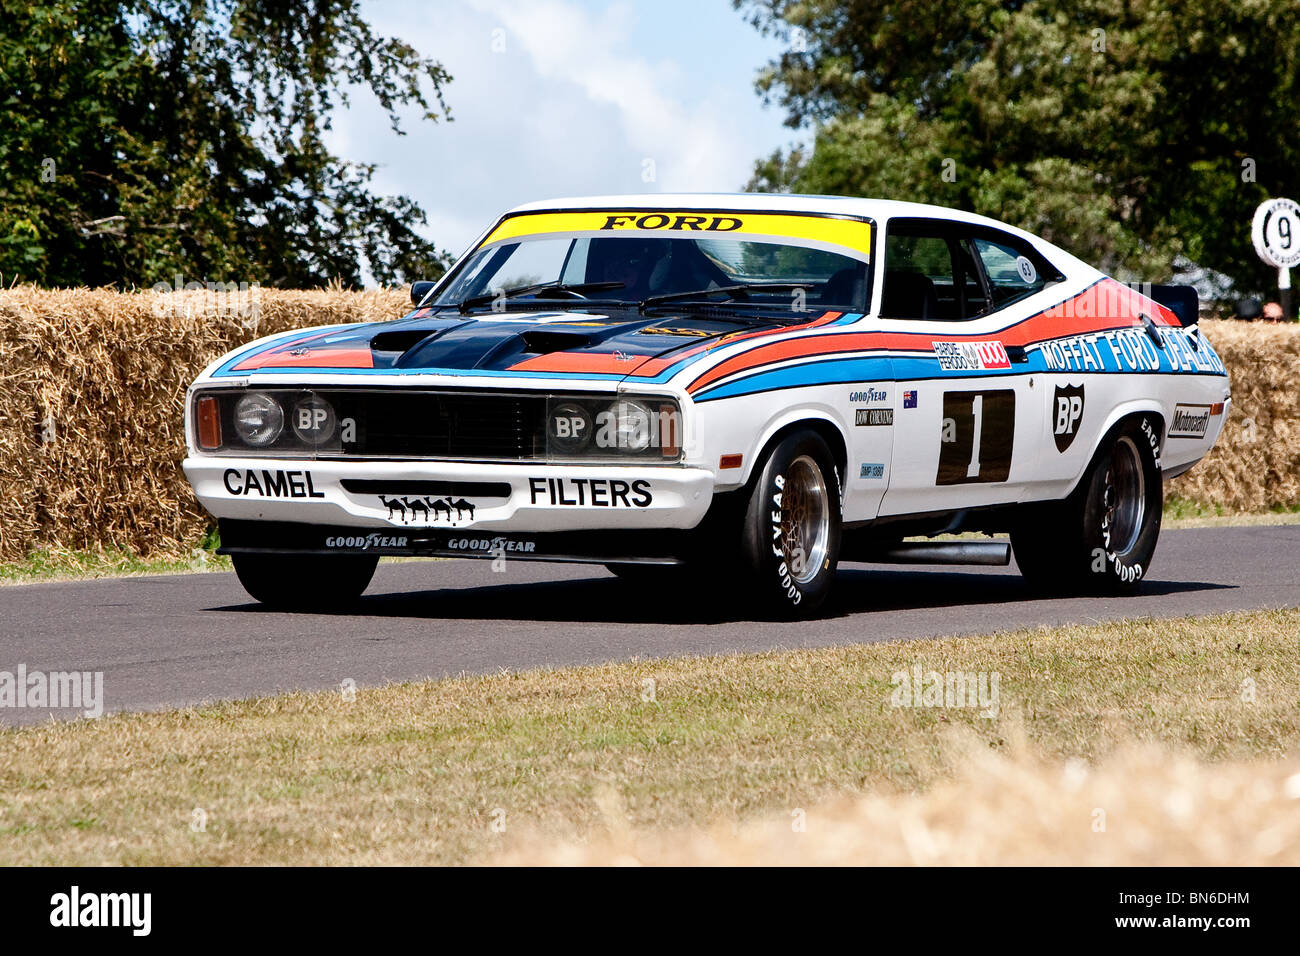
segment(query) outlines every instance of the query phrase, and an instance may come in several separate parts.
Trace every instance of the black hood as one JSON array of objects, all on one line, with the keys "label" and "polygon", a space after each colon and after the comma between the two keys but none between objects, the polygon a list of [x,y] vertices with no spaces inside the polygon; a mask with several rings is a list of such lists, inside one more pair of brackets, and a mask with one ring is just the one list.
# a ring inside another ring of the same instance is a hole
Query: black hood
[{"label": "black hood", "polygon": [[573,360],[560,360],[576,371],[599,364],[612,355],[619,371],[628,375],[644,362],[736,333],[784,324],[774,320],[669,314],[646,316],[631,308],[620,315],[609,310],[596,314],[572,312],[525,312],[463,316],[456,314],[420,314],[368,330],[375,368],[483,370],[506,371],[545,356],[563,352]]}]

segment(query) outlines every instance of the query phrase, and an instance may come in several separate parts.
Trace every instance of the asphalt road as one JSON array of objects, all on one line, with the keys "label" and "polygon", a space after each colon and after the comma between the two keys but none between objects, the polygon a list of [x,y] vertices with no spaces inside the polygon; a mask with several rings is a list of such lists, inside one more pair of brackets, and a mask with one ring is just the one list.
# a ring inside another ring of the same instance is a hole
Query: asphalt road
[{"label": "asphalt road", "polygon": [[[232,573],[180,575],[0,587],[0,682],[4,672],[100,671],[105,711],[143,710],[301,689],[337,688],[348,677],[362,687],[396,680],[602,662],[630,658],[821,646],[994,632],[1030,626],[1300,605],[1300,525],[1165,531],[1149,578],[1132,598],[1034,598],[1023,586],[1014,565],[1008,568],[843,566],[824,620],[797,624],[727,620],[710,609],[676,603],[673,594],[628,586],[598,566],[511,563],[495,574],[489,561],[449,560],[382,565],[355,614],[292,614],[268,612],[247,598]],[[24,724],[75,713],[34,706],[4,706],[0,697],[0,724]]]}]

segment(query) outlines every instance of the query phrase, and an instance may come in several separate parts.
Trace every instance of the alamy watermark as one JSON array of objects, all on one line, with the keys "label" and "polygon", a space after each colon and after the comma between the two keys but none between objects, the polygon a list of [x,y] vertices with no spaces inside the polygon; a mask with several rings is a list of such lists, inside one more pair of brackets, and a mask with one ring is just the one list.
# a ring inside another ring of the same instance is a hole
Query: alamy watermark
[{"label": "alamy watermark", "polygon": [[914,665],[910,671],[902,670],[893,673],[890,680],[894,687],[889,701],[893,707],[931,707],[979,709],[981,718],[997,718],[999,711],[1000,673],[979,671],[922,671],[921,665]]},{"label": "alamy watermark", "polygon": [[103,672],[75,671],[62,671],[46,672],[28,669],[26,663],[18,665],[16,671],[0,671],[0,708],[80,710],[85,717],[96,718],[103,714]]},{"label": "alamy watermark", "polygon": [[169,315],[224,315],[243,319],[250,324],[255,324],[260,315],[262,295],[261,284],[244,282],[184,281],[183,276],[177,273],[171,282],[157,282],[151,289],[157,295],[153,304],[154,315],[159,318]]}]

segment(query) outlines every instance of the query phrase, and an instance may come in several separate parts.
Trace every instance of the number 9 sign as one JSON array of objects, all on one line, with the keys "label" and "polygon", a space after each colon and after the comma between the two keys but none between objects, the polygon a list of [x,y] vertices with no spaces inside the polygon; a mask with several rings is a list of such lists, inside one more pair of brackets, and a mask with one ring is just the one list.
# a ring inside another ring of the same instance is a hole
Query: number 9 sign
[{"label": "number 9 sign", "polygon": [[1290,268],[1300,264],[1300,205],[1289,199],[1277,198],[1265,201],[1256,209],[1252,224],[1252,238],[1256,252],[1265,263],[1280,269]]}]

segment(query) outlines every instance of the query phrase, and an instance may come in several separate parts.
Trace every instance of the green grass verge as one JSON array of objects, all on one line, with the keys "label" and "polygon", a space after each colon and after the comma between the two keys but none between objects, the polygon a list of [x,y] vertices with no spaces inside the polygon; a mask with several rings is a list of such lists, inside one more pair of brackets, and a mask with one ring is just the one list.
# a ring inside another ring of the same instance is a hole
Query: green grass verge
[{"label": "green grass verge", "polygon": [[[451,863],[490,861],[521,831],[580,841],[608,823],[608,794],[616,794],[620,824],[647,832],[747,820],[848,795],[924,792],[955,773],[948,737],[955,729],[995,752],[1017,739],[1034,758],[1100,760],[1126,746],[1155,746],[1215,762],[1276,760],[1300,748],[1300,609],[1183,619],[1029,630],[994,636],[700,658],[643,661],[392,685],[355,692],[302,693],[165,712],[48,725],[0,733],[0,864],[202,864]],[[998,714],[988,717],[972,706],[895,706],[893,674],[913,670],[999,674]]]},{"label": "green grass verge", "polygon": [[44,549],[33,552],[24,561],[0,563],[0,585],[25,584],[64,580],[203,572],[231,570],[230,558],[215,554],[214,550],[197,546],[187,555],[144,558],[124,550],[78,551],[58,549]]}]

